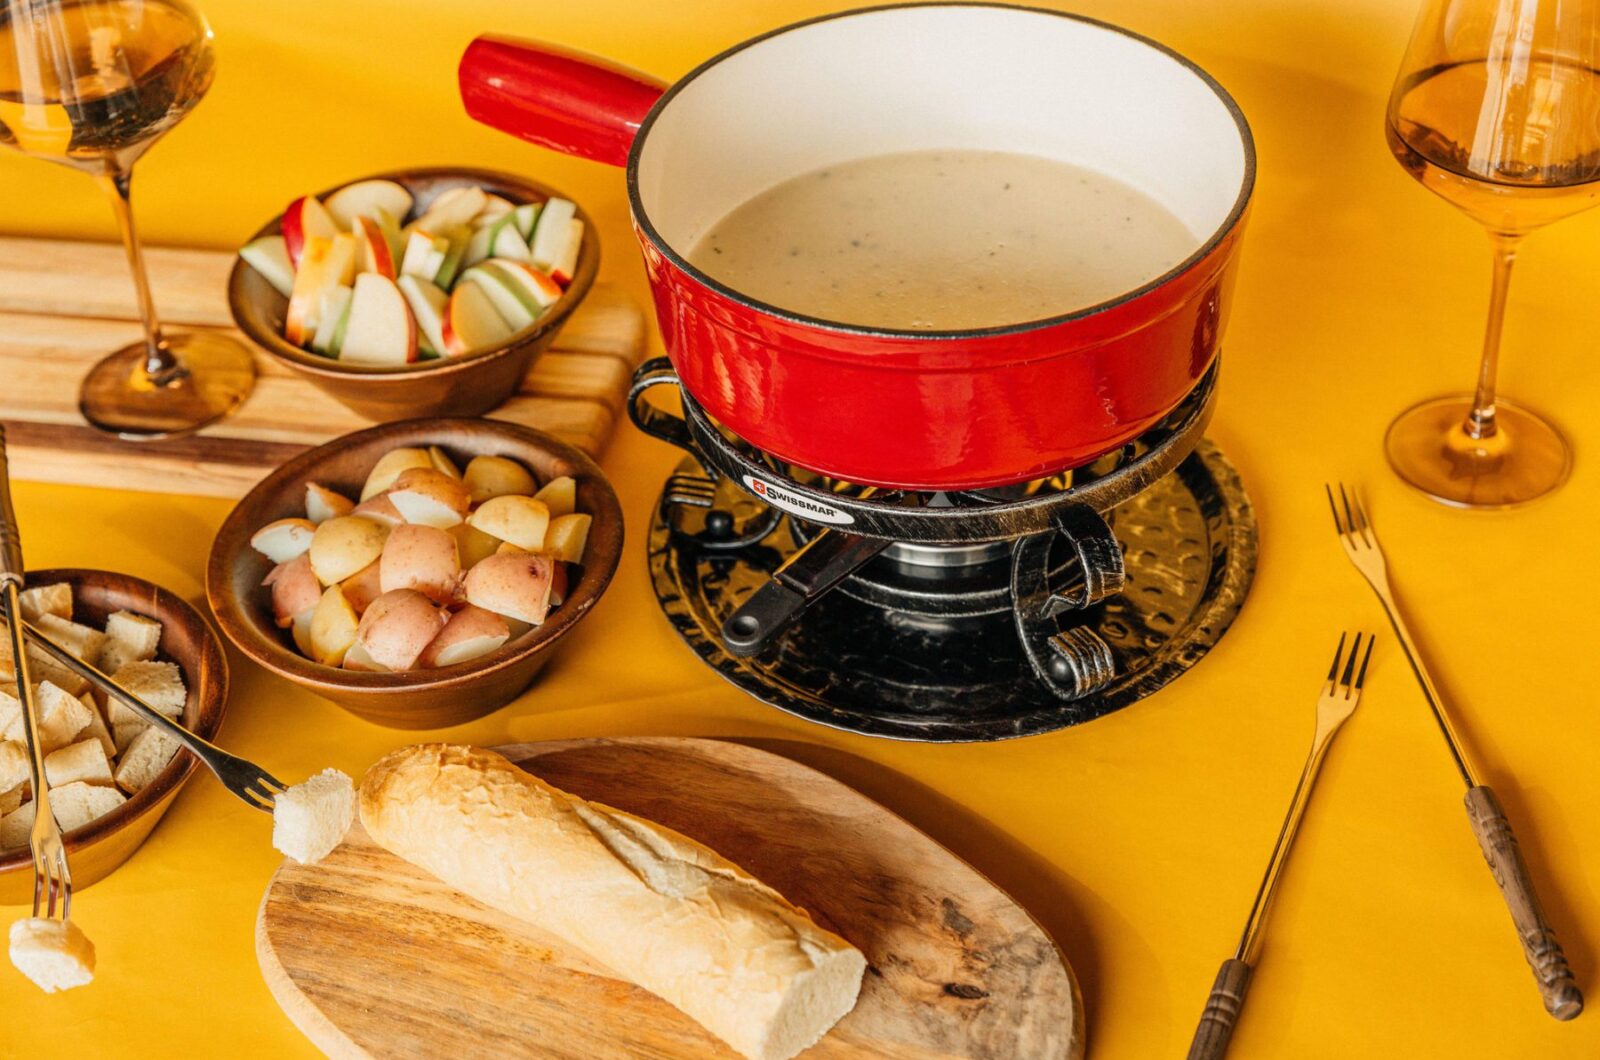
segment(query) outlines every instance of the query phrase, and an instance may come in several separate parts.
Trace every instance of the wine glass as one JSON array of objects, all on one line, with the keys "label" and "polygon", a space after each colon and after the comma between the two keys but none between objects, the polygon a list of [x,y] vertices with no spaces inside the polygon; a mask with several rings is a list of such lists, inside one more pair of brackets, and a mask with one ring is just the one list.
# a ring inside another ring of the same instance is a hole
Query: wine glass
[{"label": "wine glass", "polygon": [[1473,508],[1503,507],[1533,500],[1561,486],[1571,469],[1570,447],[1555,426],[1527,410],[1497,398],[1495,388],[1503,319],[1512,266],[1523,238],[1534,229],[1585,210],[1600,200],[1600,0],[1427,0],[1419,15],[1388,105],[1386,129],[1390,150],[1412,177],[1486,227],[1493,248],[1493,275],[1488,319],[1475,394],[1430,399],[1405,411],[1390,426],[1385,443],[1390,463],[1403,480],[1441,502]]},{"label": "wine glass", "polygon": [[248,348],[221,333],[202,331],[164,335],[157,317],[130,208],[132,164],[197,104],[212,83],[211,31],[200,14],[184,0],[0,0],[0,142],[25,154],[65,164],[91,174],[110,195],[134,280],[145,339],[109,355],[88,372],[80,391],[80,410],[91,426],[131,439],[159,438],[193,431],[234,411],[252,390],[256,370]]}]

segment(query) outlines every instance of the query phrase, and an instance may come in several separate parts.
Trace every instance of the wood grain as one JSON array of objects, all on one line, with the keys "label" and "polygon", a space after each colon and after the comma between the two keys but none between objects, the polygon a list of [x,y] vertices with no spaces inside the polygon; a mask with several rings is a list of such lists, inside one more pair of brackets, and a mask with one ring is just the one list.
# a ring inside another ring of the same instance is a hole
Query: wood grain
[{"label": "wood grain", "polygon": [[[498,750],[558,787],[651,818],[707,844],[758,876],[863,950],[870,964],[856,1009],[805,1055],[808,1060],[907,1060],[927,1057],[1056,1060],[1083,1056],[1082,1006],[1070,972],[1050,938],[1023,909],[959,859],[897,817],[831,778],[768,752],[719,740],[635,738],[522,744]],[[284,863],[268,887],[257,922],[257,953],[267,984],[294,1024],[333,1057],[720,1058],[736,1055],[677,1010],[525,923],[482,906],[373,844],[358,825],[342,846],[316,867]]]},{"label": "wood grain", "polygon": [[[240,413],[194,437],[134,445],[106,437],[84,425],[76,406],[79,381],[95,360],[138,337],[131,285],[119,246],[0,237],[0,391],[0,418],[8,422],[13,475],[24,479],[228,497],[240,496],[269,469],[306,448],[372,424],[264,355],[256,357],[259,376],[254,392]],[[558,336],[554,347],[538,358],[515,397],[489,415],[547,431],[596,457],[601,453],[620,419],[631,374],[644,352],[645,321],[636,304],[616,288],[597,284]],[[147,254],[158,304],[166,324],[231,328],[224,284],[234,256],[217,251],[153,248]]]}]

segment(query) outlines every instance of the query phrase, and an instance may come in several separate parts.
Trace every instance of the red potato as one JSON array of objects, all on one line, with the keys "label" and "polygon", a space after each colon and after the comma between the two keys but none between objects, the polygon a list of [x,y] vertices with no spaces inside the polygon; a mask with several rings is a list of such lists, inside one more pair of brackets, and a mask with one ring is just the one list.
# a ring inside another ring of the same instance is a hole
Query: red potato
[{"label": "red potato", "polygon": [[495,553],[502,543],[497,539],[463,522],[449,529],[456,541],[461,566],[463,570],[469,569],[481,560]]},{"label": "red potato", "polygon": [[406,447],[392,450],[381,457],[370,471],[360,495],[360,501],[364,502],[388,489],[402,472],[410,468],[432,468],[432,460],[424,449]]},{"label": "red potato", "polygon": [[571,513],[551,520],[546,533],[543,548],[555,559],[568,563],[581,563],[593,517],[586,513]]},{"label": "red potato", "polygon": [[381,553],[380,558],[374,561],[355,574],[340,583],[340,588],[358,615],[364,613],[374,600],[382,594],[381,579]]},{"label": "red potato", "polygon": [[469,488],[471,503],[478,504],[498,496],[515,494],[524,495],[533,495],[537,485],[533,476],[520,464],[508,458],[496,456],[481,455],[473,458],[468,464],[463,475],[463,480]]},{"label": "red potato", "polygon": [[342,665],[344,669],[356,672],[387,672],[387,669],[372,659],[363,645],[358,641],[351,645],[344,658]]},{"label": "red potato", "polygon": [[381,592],[386,594],[399,589],[411,589],[421,592],[437,603],[448,604],[456,598],[460,590],[461,570],[456,540],[447,530],[420,524],[405,524],[394,529],[386,542],[379,563]]},{"label": "red potato", "polygon": [[381,523],[390,527],[402,525],[406,521],[387,495],[380,494],[355,506],[350,515]]},{"label": "red potato", "polygon": [[356,638],[373,662],[390,670],[401,671],[412,669],[423,651],[445,626],[446,615],[421,593],[411,589],[399,589],[382,595],[372,603],[361,618]]},{"label": "red potato", "polygon": [[309,623],[308,638],[309,653],[314,660],[328,666],[340,666],[350,646],[356,642],[359,619],[338,586],[334,585],[327,589],[313,612]]},{"label": "red potato", "polygon": [[499,649],[510,639],[511,633],[509,625],[504,617],[493,612],[469,605],[451,616],[443,629],[426,648],[417,661],[420,668],[434,668],[455,665],[481,657]]},{"label": "red potato", "polygon": [[481,561],[468,571],[464,583],[466,598],[470,604],[536,626],[542,623],[548,612],[554,572],[553,562],[549,557],[534,553],[510,551],[497,554]]},{"label": "red potato", "polygon": [[411,468],[402,472],[384,495],[407,522],[443,529],[457,525],[465,519],[470,506],[469,488],[461,481],[431,467],[425,468]]},{"label": "red potato", "polygon": [[354,502],[340,494],[315,483],[307,483],[305,506],[308,519],[317,525],[333,517],[351,514],[354,507]]},{"label": "red potato", "polygon": [[308,553],[303,553],[289,562],[277,564],[263,581],[263,585],[270,587],[272,607],[276,624],[281,628],[289,628],[296,617],[316,607],[324,591],[312,568]]},{"label": "red potato", "polygon": [[476,529],[529,551],[542,550],[550,519],[549,510],[544,503],[527,496],[505,495],[492,498],[478,506],[467,520]]},{"label": "red potato", "polygon": [[312,521],[302,518],[287,518],[274,521],[259,529],[250,539],[250,546],[276,564],[288,563],[308,550],[317,527]]},{"label": "red potato", "polygon": [[319,580],[325,585],[333,586],[356,574],[379,557],[391,528],[381,523],[352,515],[330,519],[316,529],[309,551],[311,565]]}]

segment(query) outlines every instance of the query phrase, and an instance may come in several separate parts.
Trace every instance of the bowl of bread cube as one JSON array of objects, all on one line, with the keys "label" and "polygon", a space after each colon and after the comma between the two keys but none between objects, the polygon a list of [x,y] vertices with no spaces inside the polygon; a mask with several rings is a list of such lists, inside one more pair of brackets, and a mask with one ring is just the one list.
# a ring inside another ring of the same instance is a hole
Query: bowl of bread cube
[{"label": "bowl of bread cube", "polygon": [[[196,767],[193,756],[135,712],[106,697],[41,649],[29,648],[27,660],[38,714],[50,802],[69,851],[75,891],[95,883],[127,860],[151,832]],[[228,670],[217,636],[197,610],[169,591],[132,576],[84,569],[52,569],[29,572],[22,598],[23,615],[46,636],[111,677],[150,706],[210,741],[216,738],[227,700]],[[0,635],[0,905],[23,904],[32,900],[33,878],[29,838],[34,816],[34,801],[10,640]]]}]

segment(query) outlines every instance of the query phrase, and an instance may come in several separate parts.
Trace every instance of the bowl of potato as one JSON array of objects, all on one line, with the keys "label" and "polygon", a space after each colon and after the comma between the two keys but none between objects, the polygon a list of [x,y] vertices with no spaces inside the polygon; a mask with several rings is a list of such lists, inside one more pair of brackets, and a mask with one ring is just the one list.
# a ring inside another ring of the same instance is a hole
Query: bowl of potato
[{"label": "bowl of potato", "polygon": [[508,174],[465,168],[429,168],[379,174],[296,199],[245,243],[227,284],[234,323],[262,350],[357,413],[376,421],[479,414],[497,406],[515,393],[536,355],[546,349],[589,290],[597,274],[600,252],[596,228],[578,204],[545,185]]},{"label": "bowl of potato", "polygon": [[258,483],[226,518],[214,541],[207,568],[207,596],[224,634],[252,660],[374,722],[397,728],[437,728],[482,717],[518,696],[533,680],[561,638],[587,614],[606,589],[620,559],[623,536],[622,514],[612,487],[590,458],[555,438],[515,424],[483,419],[430,419],[382,425],[342,437],[290,460]]},{"label": "bowl of potato", "polygon": [[[28,658],[52,804],[68,850],[75,890],[91,885],[125,862],[148,836],[198,765],[193,756],[130,710],[92,690],[86,681],[39,650],[29,649]],[[21,603],[26,617],[50,638],[205,739],[216,739],[229,693],[227,665],[216,634],[198,611],[169,591],[132,576],[95,570],[53,569],[28,572]],[[28,839],[33,820],[33,800],[9,639],[0,634],[0,905],[23,904],[32,900],[33,874]]]}]

